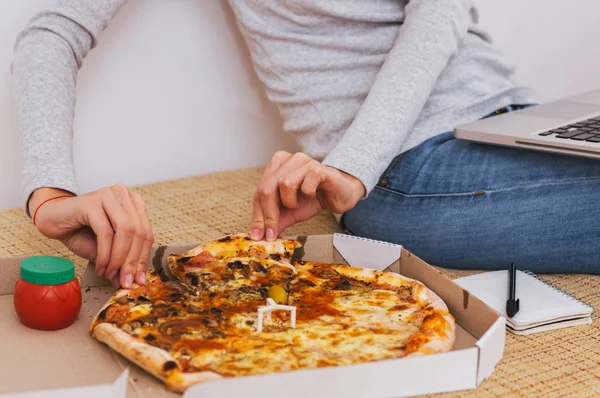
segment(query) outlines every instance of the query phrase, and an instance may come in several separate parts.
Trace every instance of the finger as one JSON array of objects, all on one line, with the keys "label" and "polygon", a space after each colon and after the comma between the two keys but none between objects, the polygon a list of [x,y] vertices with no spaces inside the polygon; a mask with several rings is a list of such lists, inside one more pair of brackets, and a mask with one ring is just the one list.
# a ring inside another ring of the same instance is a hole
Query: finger
[{"label": "finger", "polygon": [[293,224],[297,223],[295,214],[294,210],[290,209],[283,209],[281,212],[279,222],[278,230],[283,231],[288,227]]},{"label": "finger", "polygon": [[259,192],[260,204],[263,214],[265,237],[267,241],[273,241],[277,238],[278,234],[279,210],[279,200],[277,197],[277,188],[276,186],[272,189],[266,190]]},{"label": "finger", "polygon": [[261,182],[272,175],[284,164],[294,155],[284,151],[279,151],[275,153],[266,167],[261,178]]},{"label": "finger", "polygon": [[255,193],[253,200],[253,213],[251,226],[250,231],[250,238],[253,240],[261,240],[264,236],[264,217],[260,200],[258,193]]},{"label": "finger", "polygon": [[279,220],[280,203],[279,198],[279,190],[278,186],[280,178],[300,167],[311,160],[306,154],[298,153],[288,158],[285,163],[280,163],[279,168],[270,175],[264,178],[259,187],[258,192],[263,216],[266,240],[271,241],[275,240],[279,234],[278,228]]},{"label": "finger", "polygon": [[306,175],[300,188],[301,192],[309,197],[313,198],[316,197],[317,190],[323,181],[325,176],[325,172],[326,166],[319,164],[311,164],[308,168]]},{"label": "finger", "polygon": [[312,162],[319,163],[309,158],[308,161],[305,161],[299,165],[292,165],[292,168],[288,168],[285,164],[285,170],[281,170],[281,174],[278,180],[278,188],[282,206],[293,209],[298,208],[298,196],[300,187],[309,169],[309,166]]},{"label": "finger", "polygon": [[107,190],[102,197],[102,202],[103,208],[115,232],[112,245],[110,261],[106,269],[106,274],[108,278],[112,280],[118,272],[120,268],[124,263],[130,250],[135,232],[135,225],[130,217],[116,198],[111,190]]},{"label": "finger", "polygon": [[117,272],[113,278],[111,279],[110,280],[112,284],[115,288],[119,288],[120,286],[120,281],[119,283],[120,275],[120,274],[117,269]]},{"label": "finger", "polygon": [[114,234],[113,228],[102,207],[102,203],[100,198],[95,197],[90,198],[92,203],[85,215],[85,220],[95,234],[97,243],[97,254],[95,260],[95,267],[96,273],[100,276],[104,275],[110,260]]},{"label": "finger", "polygon": [[323,208],[319,201],[305,196],[300,201],[300,205],[298,209],[281,209],[279,225],[278,231],[282,232],[291,225],[300,222],[305,221],[318,214],[323,210]]},{"label": "finger", "polygon": [[313,197],[317,199],[324,210],[329,210],[335,213],[343,213],[351,209],[359,198],[354,199],[355,190],[353,185],[348,182],[338,170],[327,166],[321,165],[320,167],[316,167],[309,170],[301,188],[302,193],[309,197]]},{"label": "finger", "polygon": [[150,221],[147,214],[146,204],[140,195],[136,193],[131,193],[131,197],[132,201],[135,206],[145,231],[145,239],[137,265],[135,276],[135,281],[139,284],[143,285],[146,281],[146,267],[148,259],[148,256],[152,248],[154,241],[154,237]]},{"label": "finger", "polygon": [[[253,201],[253,212],[250,230],[250,237],[254,240],[260,240],[266,235],[265,226],[264,213],[262,209],[261,198],[262,195],[269,195],[267,191],[275,192],[275,188],[272,183],[273,178],[272,177],[281,166],[283,164],[293,156],[290,153],[282,151],[278,151],[273,156],[271,160],[267,165],[256,190]],[[268,232],[272,235],[273,231]]]},{"label": "finger", "polygon": [[120,282],[121,286],[127,289],[131,287],[135,277],[140,257],[141,252],[145,243],[146,233],[145,228],[139,215],[138,210],[134,204],[130,193],[124,185],[117,185],[111,188],[122,207],[126,212],[133,224],[134,232],[127,255],[120,269]]}]

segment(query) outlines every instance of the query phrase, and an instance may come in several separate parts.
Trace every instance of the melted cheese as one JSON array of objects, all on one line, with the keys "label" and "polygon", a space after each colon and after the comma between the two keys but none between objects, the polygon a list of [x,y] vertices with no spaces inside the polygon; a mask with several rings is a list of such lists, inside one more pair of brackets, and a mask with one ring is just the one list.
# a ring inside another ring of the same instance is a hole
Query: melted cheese
[{"label": "melted cheese", "polygon": [[130,311],[130,319],[134,319],[149,315],[152,309],[152,304],[148,303],[149,304],[140,304],[133,307]]}]

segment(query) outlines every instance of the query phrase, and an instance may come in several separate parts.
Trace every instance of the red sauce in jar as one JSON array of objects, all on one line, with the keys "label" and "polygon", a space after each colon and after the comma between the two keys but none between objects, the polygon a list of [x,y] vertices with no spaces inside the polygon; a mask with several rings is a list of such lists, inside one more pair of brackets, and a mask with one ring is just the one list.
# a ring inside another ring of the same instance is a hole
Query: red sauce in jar
[{"label": "red sauce in jar", "polygon": [[26,258],[21,264],[20,276],[15,285],[14,304],[17,315],[24,325],[34,329],[45,330],[56,330],[65,328],[73,324],[81,308],[82,296],[80,285],[75,276],[74,263],[64,258],[46,256]]}]

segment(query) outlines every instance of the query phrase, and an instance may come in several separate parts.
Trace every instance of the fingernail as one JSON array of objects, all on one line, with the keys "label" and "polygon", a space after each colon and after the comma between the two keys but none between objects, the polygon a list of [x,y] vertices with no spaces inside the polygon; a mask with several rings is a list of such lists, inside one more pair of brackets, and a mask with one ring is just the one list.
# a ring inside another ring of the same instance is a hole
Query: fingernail
[{"label": "fingernail", "polygon": [[112,280],[116,275],[118,271],[119,270],[114,270],[110,272],[107,276],[107,278]]},{"label": "fingernail", "polygon": [[123,287],[127,288],[131,288],[131,287],[133,280],[133,275],[131,274],[127,274],[124,278],[124,280]]},{"label": "fingernail", "polygon": [[140,284],[145,284],[146,282],[146,273],[142,271],[138,273],[138,278],[137,278]]},{"label": "fingernail", "polygon": [[271,228],[267,228],[266,231],[266,239],[269,241],[275,240],[275,234],[273,229]]},{"label": "fingernail", "polygon": [[258,240],[262,237],[261,236],[260,230],[255,228],[256,229],[252,229],[251,232],[250,236],[252,240]]},{"label": "fingernail", "polygon": [[105,271],[106,271],[106,267],[104,267],[102,268],[97,271],[97,275],[100,276],[104,275]]}]

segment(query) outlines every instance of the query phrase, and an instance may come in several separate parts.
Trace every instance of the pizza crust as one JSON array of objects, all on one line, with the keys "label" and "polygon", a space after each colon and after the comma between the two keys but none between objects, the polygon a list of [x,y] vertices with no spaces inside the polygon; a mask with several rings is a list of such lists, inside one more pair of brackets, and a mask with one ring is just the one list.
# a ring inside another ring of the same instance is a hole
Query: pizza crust
[{"label": "pizza crust", "polygon": [[114,350],[166,383],[168,387],[177,392],[183,392],[190,386],[194,384],[223,378],[216,373],[208,371],[203,372],[187,373],[182,372],[174,358],[164,350],[139,341],[134,337],[130,335],[111,323],[100,323],[93,328],[92,332],[92,336],[99,341],[104,343]]}]

